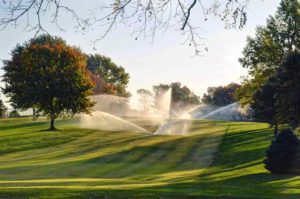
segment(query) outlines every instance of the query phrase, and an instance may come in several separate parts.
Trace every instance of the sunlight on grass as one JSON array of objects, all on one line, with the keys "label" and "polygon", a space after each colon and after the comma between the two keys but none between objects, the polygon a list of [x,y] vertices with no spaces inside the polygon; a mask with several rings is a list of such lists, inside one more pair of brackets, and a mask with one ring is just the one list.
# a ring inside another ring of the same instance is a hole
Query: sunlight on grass
[{"label": "sunlight on grass", "polygon": [[293,197],[297,194],[296,187],[300,186],[300,178],[295,176],[274,176],[265,171],[262,161],[267,148],[272,138],[272,132],[266,124],[241,122],[203,121],[193,121],[189,136],[170,136],[162,135],[156,136],[131,132],[108,132],[96,130],[79,129],[73,120],[62,120],[58,122],[59,132],[42,131],[48,127],[48,123],[42,120],[33,122],[28,118],[1,120],[0,143],[0,192],[7,194],[26,194],[33,197],[42,194],[48,195],[52,189],[58,190],[50,195],[58,198],[62,194],[81,196],[88,189],[90,194],[103,194],[110,190],[109,195],[118,198],[120,193],[130,196],[143,193],[140,198],[151,196],[155,198],[156,194],[177,194],[173,197],[190,195],[235,197],[242,196],[258,196],[262,194],[266,197],[285,196]]}]

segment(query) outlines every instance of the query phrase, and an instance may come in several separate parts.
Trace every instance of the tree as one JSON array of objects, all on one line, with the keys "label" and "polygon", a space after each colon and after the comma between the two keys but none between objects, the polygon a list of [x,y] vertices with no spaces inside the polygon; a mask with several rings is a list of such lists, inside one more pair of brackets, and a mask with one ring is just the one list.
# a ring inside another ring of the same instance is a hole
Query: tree
[{"label": "tree", "polygon": [[156,98],[159,96],[161,96],[161,94],[170,88],[172,89],[171,104],[171,108],[173,109],[180,108],[180,106],[200,104],[199,97],[192,92],[189,88],[185,86],[181,86],[181,83],[179,82],[174,82],[176,83],[166,84],[161,84],[153,86],[153,90]]},{"label": "tree", "polygon": [[[237,89],[235,94],[236,96],[236,98],[242,106],[245,106],[251,104],[254,93],[264,84],[260,81],[256,81],[259,79],[251,79],[248,77],[243,77],[243,79],[240,88]],[[260,80],[262,80],[261,78]]]},{"label": "tree", "polygon": [[139,89],[138,91],[137,89],[137,94],[139,94],[141,103],[142,103],[143,107],[143,113],[147,113],[150,109],[154,107],[153,97],[154,99],[154,97],[152,92],[148,90],[144,89]]},{"label": "tree", "polygon": [[265,168],[271,172],[272,173],[277,174],[286,173],[290,172],[293,167],[293,164],[297,155],[300,142],[296,135],[291,130],[285,129],[283,131],[278,134],[272,142],[266,153],[266,157],[264,160]]},{"label": "tree", "polygon": [[[195,49],[197,55],[203,46],[199,34],[201,30],[201,22],[206,21],[212,15],[220,18],[225,24],[226,28],[242,28],[245,24],[247,19],[246,10],[247,4],[249,0],[226,0],[222,1],[214,0],[210,1],[198,0],[186,1],[180,0],[176,1],[168,0],[147,0],[143,1],[139,0],[118,0],[102,1],[104,5],[97,9],[91,9],[90,13],[83,12],[84,17],[80,16],[78,9],[70,4],[66,1],[50,0],[34,0],[22,1],[4,0],[1,5],[3,16],[0,20],[0,26],[4,28],[10,25],[20,24],[19,21],[26,20],[25,27],[28,30],[35,31],[37,35],[39,32],[47,32],[47,28],[44,23],[47,21],[56,24],[59,30],[64,30],[60,20],[62,16],[73,19],[73,25],[80,31],[84,32],[96,26],[104,27],[104,31],[99,35],[95,42],[105,37],[119,24],[124,24],[131,29],[135,38],[144,37],[149,37],[154,38],[158,30],[165,31],[169,29],[182,32],[186,39],[187,43]],[[202,13],[202,19],[197,15],[192,15],[196,13]],[[93,7],[99,7],[98,5]]]},{"label": "tree", "polygon": [[277,103],[276,101],[277,112],[276,116],[281,123],[286,123],[290,124],[295,129],[300,123],[300,54],[293,54],[288,56],[279,68],[278,68],[276,76],[278,83],[278,92],[276,93]]},{"label": "tree", "polygon": [[279,122],[277,118],[277,111],[276,103],[278,88],[278,84],[277,80],[275,76],[273,76],[259,89],[254,93],[253,99],[250,105],[250,106],[252,110],[252,116],[255,121],[264,122],[265,122],[269,123],[272,128],[274,125],[274,136],[276,136],[278,132],[278,126]]},{"label": "tree", "polygon": [[233,103],[237,101],[235,95],[236,90],[240,87],[240,85],[235,83],[231,83],[226,86],[213,87],[209,87],[207,90],[207,93],[203,94],[203,96],[201,100],[202,103],[217,106],[225,106]]},{"label": "tree", "polygon": [[270,125],[275,127],[274,132],[276,136],[278,124],[289,124],[293,128],[299,127],[300,119],[300,79],[300,54],[293,54],[288,56],[278,69],[276,70],[276,74],[269,78],[265,84],[261,88],[256,91],[254,95],[251,103],[251,107],[253,110],[253,118],[259,121],[264,122],[268,122]]},{"label": "tree", "polygon": [[208,94],[210,93],[209,88],[211,88],[210,86],[207,91],[209,93],[204,93],[201,99],[201,103],[206,104],[213,104],[213,102],[212,95]]},{"label": "tree", "polygon": [[97,54],[93,55],[89,55],[87,59],[87,69],[92,73],[91,75],[96,85],[93,91],[94,94],[101,94],[105,93],[124,97],[129,97],[130,95],[128,91],[126,91],[127,84],[129,83],[129,74],[125,72],[125,69],[121,66],[117,66],[114,62],[113,64],[112,60],[108,57],[102,55]]},{"label": "tree", "polygon": [[243,51],[243,57],[239,59],[239,60],[243,67],[248,69],[249,78],[242,86],[238,92],[238,97],[241,103],[244,104],[251,103],[252,97],[256,90],[260,88],[268,79],[270,77],[276,73],[276,71],[281,65],[284,59],[290,54],[299,52],[300,48],[300,15],[299,11],[300,7],[300,2],[297,0],[282,0],[275,15],[268,18],[265,26],[261,26],[257,28],[255,37],[253,38],[247,37],[247,43]]},{"label": "tree", "polygon": [[3,80],[5,84],[3,91],[10,99],[14,107],[24,109],[33,107],[37,108],[37,112],[49,117],[51,121],[50,130],[55,129],[54,122],[58,117],[68,116],[72,116],[77,113],[82,112],[89,112],[94,103],[87,96],[91,94],[91,90],[94,86],[86,69],[86,56],[77,48],[69,46],[62,39],[48,35],[41,35],[21,45],[17,45],[13,50],[11,59],[4,61],[3,71],[4,70]]},{"label": "tree", "polygon": [[181,84],[180,82],[170,83],[170,88],[172,88],[172,103],[174,104],[184,102],[190,104],[200,104],[199,97],[192,92],[187,86],[181,86]]},{"label": "tree", "polygon": [[2,100],[0,98],[0,119],[2,116],[3,118],[5,114],[7,110],[7,109]]}]

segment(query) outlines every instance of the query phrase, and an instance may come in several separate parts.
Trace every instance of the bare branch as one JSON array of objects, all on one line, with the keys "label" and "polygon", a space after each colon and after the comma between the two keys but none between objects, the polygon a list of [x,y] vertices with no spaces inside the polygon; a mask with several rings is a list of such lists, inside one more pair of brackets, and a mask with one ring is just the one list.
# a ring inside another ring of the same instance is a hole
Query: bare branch
[{"label": "bare branch", "polygon": [[185,14],[185,19],[182,27],[181,30],[184,30],[187,23],[190,17],[190,13],[192,8],[196,5],[197,0],[194,0],[193,2],[188,9],[187,14]]},{"label": "bare branch", "polygon": [[[141,37],[146,38],[150,37],[153,40],[158,31],[166,32],[168,30],[180,31],[185,36],[185,43],[187,43],[195,49],[197,55],[202,49],[206,50],[202,43],[202,37],[200,37],[200,27],[201,20],[191,20],[192,9],[196,11],[195,13],[202,13],[203,21],[207,21],[209,14],[218,17],[225,23],[225,28],[243,28],[247,20],[246,9],[249,0],[223,0],[222,3],[218,0],[212,0],[208,1],[200,0],[114,0],[101,1],[106,4],[100,8],[90,12],[91,17],[83,17],[79,16],[75,8],[64,4],[65,0],[2,0],[2,4],[0,11],[4,13],[4,17],[0,18],[0,30],[3,30],[10,25],[18,26],[19,21],[26,20],[25,29],[28,31],[35,31],[36,35],[42,32],[47,32],[47,27],[44,23],[50,22],[55,24],[59,30],[64,31],[64,29],[59,23],[59,19],[69,16],[73,19],[73,24],[76,29],[80,31],[86,31],[90,28],[96,26],[104,28],[101,34],[94,40],[94,44],[104,38],[116,27],[120,24],[124,24],[132,30],[132,35],[137,39]],[[83,3],[89,3],[87,0]]]}]

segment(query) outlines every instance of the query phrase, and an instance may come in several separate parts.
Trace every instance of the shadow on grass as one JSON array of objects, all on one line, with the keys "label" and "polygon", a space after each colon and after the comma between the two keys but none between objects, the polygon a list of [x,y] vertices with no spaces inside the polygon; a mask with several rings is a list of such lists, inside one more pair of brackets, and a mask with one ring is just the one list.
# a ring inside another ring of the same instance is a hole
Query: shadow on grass
[{"label": "shadow on grass", "polygon": [[[92,188],[87,190],[85,189],[68,189],[58,188],[44,189],[40,188],[20,189],[8,189],[2,188],[0,191],[1,196],[8,198],[31,198],[39,197],[55,198],[59,198],[63,196],[63,198],[88,198],[92,199],[97,198],[152,198],[158,198],[162,199],[169,198],[175,199],[192,198],[203,198],[208,199],[212,198],[217,199],[241,199],[245,198],[249,199],[268,198],[295,198],[295,199],[300,197],[300,193],[286,193],[286,188],[279,186],[269,186],[267,183],[288,178],[288,176],[273,176],[269,174],[248,174],[250,175],[241,176],[236,178],[232,178],[220,181],[216,183],[206,182],[192,183],[194,182],[186,183],[176,183],[167,185],[142,188],[137,187],[128,189],[102,189]],[[246,182],[254,182],[250,184]]]},{"label": "shadow on grass", "polygon": [[[260,129],[230,133],[225,136],[216,157],[211,169],[200,175],[198,181],[194,181],[189,183],[175,182],[183,179],[187,179],[191,176],[176,177],[171,181],[163,181],[169,184],[143,188],[134,187],[126,190],[116,190],[110,189],[102,190],[92,187],[88,190],[60,189],[16,189],[10,190],[0,189],[0,195],[8,198],[29,197],[58,197],[62,196],[65,198],[223,198],[278,198],[300,198],[300,194],[285,191],[290,188],[279,182],[283,180],[291,182],[293,175],[273,175],[266,173],[258,173],[251,169],[260,165],[265,153],[265,151],[272,138],[272,132],[265,128]],[[191,158],[194,149],[201,146],[201,138],[196,136],[190,136],[169,141],[165,141],[147,146],[135,146],[126,150],[75,162],[52,165],[43,165],[43,170],[39,170],[41,176],[48,172],[56,172],[57,176],[62,177],[66,176],[66,172],[73,174],[80,168],[81,173],[80,177],[89,177],[85,172],[94,169],[104,171],[97,174],[93,173],[93,177],[101,177],[105,176],[105,172],[115,174],[110,177],[130,176],[138,174],[158,174],[183,169],[173,166],[187,161],[193,163],[189,167],[183,168],[189,170],[202,168]],[[174,151],[180,149],[182,142],[192,142],[195,138],[197,141],[189,146],[189,152],[182,157],[177,159],[173,162],[169,162],[167,158]],[[95,145],[87,148],[86,153],[98,150],[101,145]],[[41,166],[31,166],[23,169],[27,172]],[[223,177],[215,179],[211,176],[219,173]],[[18,175],[18,168],[12,172],[14,175]],[[60,166],[69,170],[58,170]],[[136,141],[134,137],[132,141],[127,144],[132,144]],[[226,173],[235,172],[234,175],[226,175]],[[115,167],[109,167],[112,163],[116,164]],[[238,173],[245,170],[249,173]],[[157,167],[160,163],[162,167]],[[120,146],[127,143],[124,142]]]},{"label": "shadow on grass", "polygon": [[49,122],[45,121],[31,121],[29,120],[28,122],[19,124],[13,124],[15,123],[4,125],[6,126],[1,126],[1,130],[11,130],[19,128],[25,128],[36,127],[43,126]]},{"label": "shadow on grass", "polygon": [[21,133],[2,136],[0,138],[0,155],[22,151],[41,149],[49,148],[54,147],[58,145],[62,145],[76,140],[81,137],[94,132],[93,130],[88,130],[90,131],[78,129],[64,129],[66,130],[50,131],[38,130],[25,133]]},{"label": "shadow on grass", "polygon": [[[132,191],[132,193],[139,193],[142,195],[148,193],[152,193],[153,195],[162,196],[162,198],[169,198],[167,197],[176,198],[230,198],[274,198],[300,198],[300,193],[285,192],[288,188],[284,186],[276,181],[287,180],[295,176],[292,175],[274,175],[266,173],[258,173],[256,174],[249,174],[236,177],[229,178],[213,182],[204,180],[196,183],[175,183],[164,186],[153,187],[147,188],[143,188],[136,190]],[[274,185],[270,185],[270,183],[274,183]],[[122,193],[124,191],[118,190]]]},{"label": "shadow on grass", "polygon": [[[0,174],[4,174],[7,178],[16,179],[16,176],[21,177],[18,179],[39,178],[48,178],[54,177],[52,174],[61,178],[78,177],[109,178],[132,177],[151,175],[157,175],[177,171],[185,171],[197,169],[200,169],[206,166],[199,161],[197,162],[191,157],[195,156],[195,148],[202,147],[203,151],[214,146],[209,143],[202,145],[203,140],[209,139],[202,136],[188,136],[165,141],[163,140],[156,143],[144,146],[138,146],[145,141],[146,141],[147,137],[141,137],[139,141],[134,145],[136,138],[133,137],[130,143],[126,142],[117,143],[113,143],[113,145],[117,150],[119,146],[122,148],[127,145],[133,146],[116,152],[112,151],[108,154],[95,157],[88,154],[97,154],[97,152],[102,150],[106,147],[110,148],[111,146],[104,146],[108,143],[94,142],[82,147],[81,153],[69,153],[64,157],[60,157],[63,162],[51,164],[51,160],[56,160],[57,156],[51,156],[51,150],[47,156],[53,157],[54,159],[49,158],[47,162],[40,164],[22,166],[22,164],[13,167],[2,169],[0,170]],[[87,159],[77,159],[76,156],[86,156]],[[24,171],[27,173],[33,175],[23,175]],[[184,142],[185,147],[181,149],[181,147]],[[156,180],[158,180],[160,176],[155,176]],[[55,149],[54,154],[59,153]],[[64,150],[64,148],[60,148],[57,150]],[[193,175],[196,179],[197,173]],[[158,137],[153,138],[158,139]]]},{"label": "shadow on grass", "polygon": [[273,137],[272,133],[269,128],[260,129],[244,131],[234,133],[230,133],[225,135],[221,144],[215,160],[212,166],[216,167],[221,166],[229,168],[234,166],[235,167],[239,165],[246,164],[247,162],[251,162],[261,160],[265,157],[265,152],[271,141]]}]

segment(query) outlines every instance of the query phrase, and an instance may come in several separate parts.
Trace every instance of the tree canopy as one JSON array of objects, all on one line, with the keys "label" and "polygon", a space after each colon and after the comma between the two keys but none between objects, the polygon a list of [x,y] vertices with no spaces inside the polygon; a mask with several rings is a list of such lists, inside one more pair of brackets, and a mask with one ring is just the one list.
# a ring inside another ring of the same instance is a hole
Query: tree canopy
[{"label": "tree canopy", "polygon": [[122,66],[118,66],[113,62],[112,62],[111,58],[102,55],[96,54],[94,55],[88,55],[87,62],[87,69],[92,73],[91,76],[95,83],[95,88],[93,89],[93,93],[96,94],[100,94],[105,93],[124,97],[128,97],[130,95],[128,91],[126,91],[127,84],[129,83],[129,74],[125,72],[125,70]]},{"label": "tree canopy", "polygon": [[276,95],[278,88],[278,84],[277,79],[275,76],[271,76],[268,81],[255,92],[252,100],[250,106],[252,110],[252,117],[254,121],[265,122],[270,124],[270,126],[274,126],[274,135],[277,135],[279,122],[276,116],[277,113],[276,108]]},{"label": "tree canopy", "polygon": [[[256,120],[264,122],[268,122],[271,126],[275,125],[275,127],[279,124],[288,124],[295,129],[300,123],[300,54],[292,54],[286,59],[276,71],[275,75],[269,78],[262,87],[255,92],[251,105],[251,107],[253,110],[253,116]],[[276,134],[276,128],[275,131]]]},{"label": "tree canopy", "polygon": [[229,104],[233,103],[237,101],[235,94],[236,90],[241,87],[240,86],[240,85],[235,83],[231,83],[226,86],[212,87],[210,87],[207,89],[207,93],[203,94],[203,96],[201,100],[202,103],[217,106],[225,106]]},{"label": "tree canopy", "polygon": [[290,124],[295,129],[300,123],[300,54],[292,54],[285,59],[281,66],[278,70],[276,75],[278,88],[275,94],[276,100],[276,107],[277,112],[276,116],[278,120],[282,123],[286,123]]},{"label": "tree canopy", "polygon": [[254,38],[248,37],[247,39],[247,43],[243,51],[243,57],[239,59],[239,60],[243,67],[248,69],[249,76],[244,81],[241,88],[238,92],[238,98],[242,104],[250,104],[254,93],[258,89],[275,73],[277,68],[280,67],[284,59],[290,54],[299,52],[300,42],[300,2],[297,0],[282,0],[274,16],[270,16],[266,21],[266,25],[257,27],[256,34]]},{"label": "tree canopy", "polygon": [[72,116],[76,113],[83,112],[89,112],[91,107],[93,106],[93,102],[88,98],[94,85],[86,69],[86,57],[78,48],[69,46],[61,38],[53,37],[49,35],[41,35],[21,45],[17,45],[13,50],[11,54],[11,59],[4,61],[3,71],[4,70],[3,80],[5,84],[3,91],[10,99],[14,107],[23,109],[35,107],[40,114],[48,116],[51,120],[51,125],[50,129],[54,129],[54,122],[56,118],[66,116]]}]

